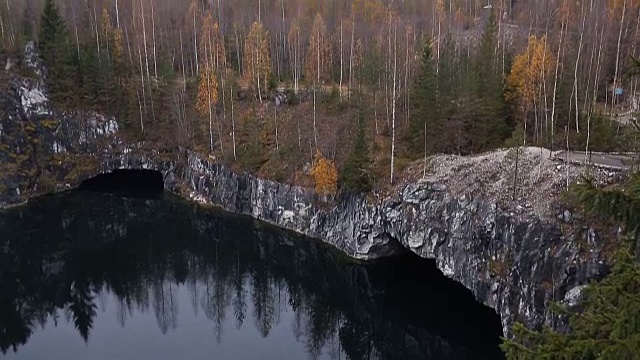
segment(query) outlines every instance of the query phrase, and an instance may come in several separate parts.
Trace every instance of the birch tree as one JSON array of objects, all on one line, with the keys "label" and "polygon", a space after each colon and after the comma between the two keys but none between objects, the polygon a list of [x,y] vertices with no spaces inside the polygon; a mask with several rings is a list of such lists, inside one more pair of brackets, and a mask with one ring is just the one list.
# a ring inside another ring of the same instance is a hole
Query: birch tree
[{"label": "birch tree", "polygon": [[201,32],[201,58],[197,103],[196,108],[202,117],[208,116],[209,122],[209,140],[210,150],[212,153],[214,149],[213,138],[213,106],[218,100],[218,84],[215,66],[215,60],[213,57],[213,49],[215,46],[212,35],[214,23],[210,14],[204,20]]},{"label": "birch tree", "polygon": [[328,67],[327,63],[329,60],[329,45],[327,40],[326,27],[320,13],[316,14],[310,38],[305,69],[305,76],[312,82],[313,92],[313,129],[315,146],[318,147],[317,132],[316,108],[317,106],[317,91],[319,86],[321,86],[321,79],[323,79],[323,70]]},{"label": "birch tree", "polygon": [[243,61],[244,67],[244,77],[256,94],[259,101],[263,101],[262,93],[267,91],[267,82],[271,74],[271,62],[269,50],[268,32],[265,30],[260,22],[254,22],[246,39],[244,49],[244,57]]}]

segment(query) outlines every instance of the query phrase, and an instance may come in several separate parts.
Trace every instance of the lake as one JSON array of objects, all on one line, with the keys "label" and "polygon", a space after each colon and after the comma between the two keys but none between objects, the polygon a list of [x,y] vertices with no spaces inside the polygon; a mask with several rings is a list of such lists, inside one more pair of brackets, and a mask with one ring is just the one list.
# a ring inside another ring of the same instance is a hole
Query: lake
[{"label": "lake", "polygon": [[250,219],[191,204],[167,193],[156,199],[132,198],[87,191],[70,191],[36,199],[21,207],[0,212],[0,358],[37,360],[78,359],[106,360],[121,359],[430,359],[502,359],[498,346],[502,328],[495,312],[475,301],[471,293],[439,272],[434,263],[409,253],[393,258],[367,263],[356,262],[321,242]]}]

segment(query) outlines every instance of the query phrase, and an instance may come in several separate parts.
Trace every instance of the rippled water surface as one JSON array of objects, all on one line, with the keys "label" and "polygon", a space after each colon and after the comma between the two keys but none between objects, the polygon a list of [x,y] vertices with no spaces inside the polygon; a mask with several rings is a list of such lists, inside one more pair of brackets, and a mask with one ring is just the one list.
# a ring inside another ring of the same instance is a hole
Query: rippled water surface
[{"label": "rippled water surface", "polygon": [[444,277],[431,262],[408,255],[369,264],[357,264],[326,245],[249,219],[198,207],[165,194],[160,200],[126,199],[112,195],[74,191],[38,199],[23,207],[0,212],[0,359],[136,359],[501,359],[498,347],[501,326],[493,311],[476,303],[469,292]]}]

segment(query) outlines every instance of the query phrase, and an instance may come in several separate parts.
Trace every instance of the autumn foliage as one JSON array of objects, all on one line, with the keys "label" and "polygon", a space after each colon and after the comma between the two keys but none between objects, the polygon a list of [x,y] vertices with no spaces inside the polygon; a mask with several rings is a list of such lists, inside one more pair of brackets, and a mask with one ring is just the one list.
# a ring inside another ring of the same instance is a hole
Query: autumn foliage
[{"label": "autumn foliage", "polygon": [[268,80],[271,74],[271,61],[269,49],[269,35],[260,22],[254,22],[245,41],[244,54],[244,72],[243,77],[249,83],[251,88],[257,91],[266,92]]},{"label": "autumn foliage", "polygon": [[535,36],[531,36],[528,41],[528,45],[524,52],[516,56],[510,73],[507,80],[507,88],[506,97],[508,101],[512,101],[519,104],[522,108],[527,109],[531,107],[541,94],[541,89],[554,68],[556,59],[550,51],[545,37],[539,38]]},{"label": "autumn foliage", "polygon": [[317,151],[314,160],[313,166],[311,172],[311,176],[313,177],[315,184],[315,188],[317,192],[324,195],[331,194],[335,194],[337,190],[338,173],[334,162],[324,157],[319,150]]}]

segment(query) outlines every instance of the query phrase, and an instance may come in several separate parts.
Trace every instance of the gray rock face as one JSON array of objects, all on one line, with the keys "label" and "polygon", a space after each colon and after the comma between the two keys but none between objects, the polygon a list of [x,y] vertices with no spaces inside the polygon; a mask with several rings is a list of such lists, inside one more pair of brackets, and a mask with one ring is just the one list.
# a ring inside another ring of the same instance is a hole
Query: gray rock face
[{"label": "gray rock face", "polygon": [[[513,321],[521,321],[531,327],[546,325],[563,327],[562,319],[555,317],[548,307],[552,301],[572,303],[579,297],[583,284],[607,271],[602,241],[593,230],[576,224],[574,217],[561,214],[557,223],[549,223],[534,217],[525,218],[478,199],[465,196],[452,196],[443,184],[424,182],[409,184],[390,196],[374,200],[351,194],[340,194],[336,199],[323,199],[311,190],[258,178],[250,174],[237,173],[187,150],[177,149],[161,155],[156,151],[143,151],[139,145],[125,144],[117,137],[117,121],[92,113],[75,113],[55,114],[60,120],[55,127],[47,126],[46,120],[53,113],[40,82],[13,77],[12,93],[4,94],[5,116],[0,116],[0,167],[11,163],[18,170],[0,172],[0,208],[26,201],[28,197],[46,192],[37,186],[44,173],[51,174],[58,189],[76,186],[83,180],[114,169],[154,169],[163,173],[166,188],[191,200],[220,207],[234,213],[243,214],[325,241],[356,259],[368,260],[411,251],[425,258],[435,259],[443,273],[467,287],[479,301],[495,309],[501,317],[506,334]],[[25,123],[30,123],[38,138],[37,147],[29,143]],[[95,161],[95,166],[81,165],[68,159],[86,157]],[[43,153],[49,157],[49,163],[43,163]],[[24,159],[15,160],[15,154],[22,154]],[[31,94],[28,101],[23,101],[25,94]],[[24,151],[29,145],[35,150]]]}]

